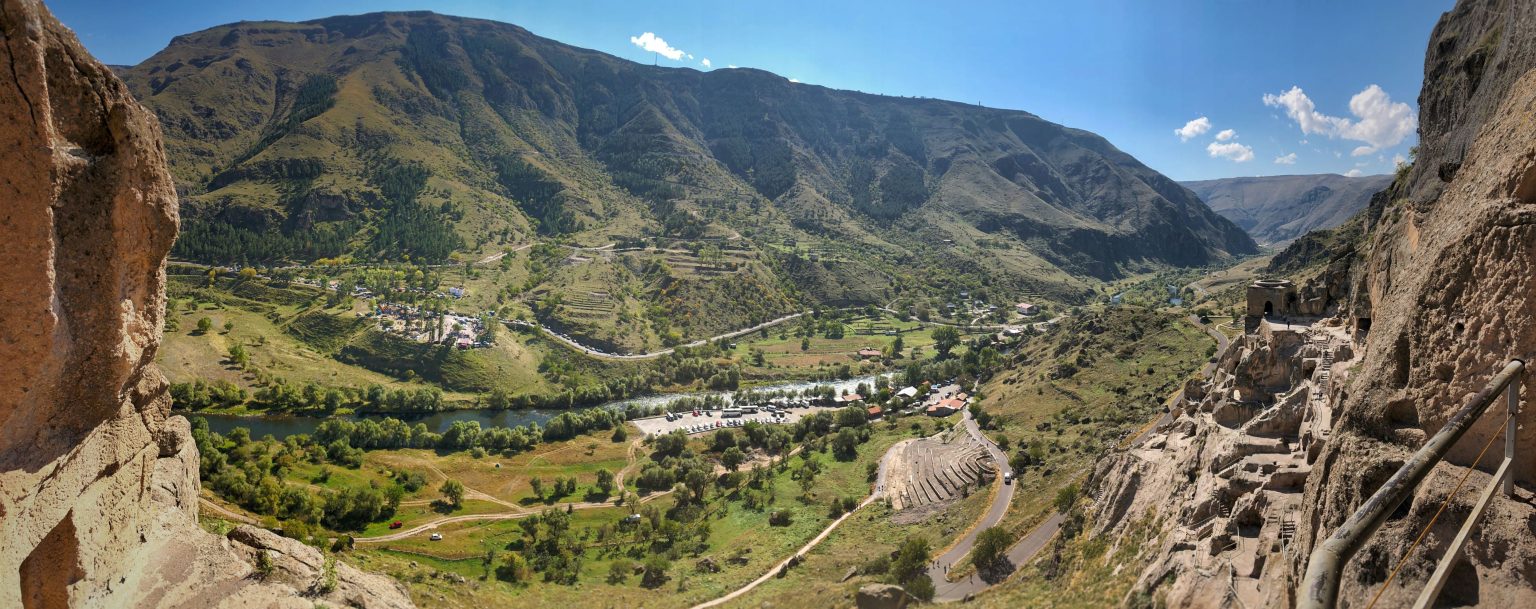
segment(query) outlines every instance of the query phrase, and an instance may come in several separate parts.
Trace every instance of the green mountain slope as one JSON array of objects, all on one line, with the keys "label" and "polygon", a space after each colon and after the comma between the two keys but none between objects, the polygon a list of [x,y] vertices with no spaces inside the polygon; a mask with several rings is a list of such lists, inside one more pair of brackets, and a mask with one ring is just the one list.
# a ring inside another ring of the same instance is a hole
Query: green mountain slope
[{"label": "green mountain slope", "polygon": [[1158,265],[1200,265],[1257,249],[1250,238],[1187,190],[1091,133],[1050,123],[1028,113],[933,100],[876,96],[795,83],[761,70],[658,69],[541,38],[513,25],[425,13],[382,13],[297,23],[241,22],[178,37],[163,51],[121,73],[138,97],[162,117],[174,175],[183,191],[184,227],[177,255],[206,261],[263,263],[349,256],[357,260],[469,261],[532,241],[698,248],[713,240],[747,252],[747,270],[777,298],[830,303],[865,303],[971,287],[1069,301],[1083,299],[1097,281]]}]

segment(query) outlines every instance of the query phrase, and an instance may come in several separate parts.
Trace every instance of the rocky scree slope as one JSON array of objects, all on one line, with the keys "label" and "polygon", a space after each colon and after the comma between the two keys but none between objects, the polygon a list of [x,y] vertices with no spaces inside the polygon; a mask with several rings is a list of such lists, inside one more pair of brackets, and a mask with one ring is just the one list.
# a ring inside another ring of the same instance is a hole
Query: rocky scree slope
[{"label": "rocky scree slope", "polygon": [[1336,227],[1366,207],[1372,195],[1389,185],[1393,177],[1388,175],[1351,177],[1334,174],[1228,178],[1182,182],[1215,211],[1244,229],[1258,242],[1265,245],[1283,245],[1311,231]]},{"label": "rocky scree slope", "polygon": [[[890,281],[885,265],[953,265],[956,255],[927,255],[942,239],[953,239],[980,271],[1016,288],[1054,273],[1105,278],[1148,264],[1198,265],[1256,250],[1251,239],[1185,189],[1094,134],[1053,124],[1031,114],[935,100],[878,96],[797,83],[757,69],[723,69],[706,72],[648,66],[545,39],[510,24],[425,13],[382,13],[293,23],[241,22],[181,36],[156,55],[121,75],[164,124],[172,169],[187,206],[188,245],[217,235],[249,247],[186,251],[212,259],[309,258],[347,253],[388,258],[402,251],[429,258],[454,250],[488,250],[542,236],[567,235],[592,243],[636,237],[729,238],[745,234],[749,246],[824,239],[860,252],[843,272],[792,275],[795,281],[812,282],[871,276]],[[392,247],[396,215],[453,225],[463,244]],[[421,175],[405,201],[390,175]]]},{"label": "rocky scree slope", "polygon": [[[186,419],[171,416],[166,380],[153,363],[164,317],[164,260],[177,233],[177,202],[155,122],[108,69],[93,59],[41,4],[30,0],[0,0],[0,52],[13,71],[0,87],[0,185],[6,205],[0,253],[6,289],[0,293],[0,349],[8,365],[0,368],[0,606],[30,609],[74,607],[311,607],[317,603],[386,609],[412,606],[404,591],[391,580],[338,564],[334,590],[317,589],[325,566],[315,550],[263,530],[242,528],[226,539],[205,532],[197,526],[199,457]],[[256,580],[251,562],[257,547],[269,549],[275,576]]]}]

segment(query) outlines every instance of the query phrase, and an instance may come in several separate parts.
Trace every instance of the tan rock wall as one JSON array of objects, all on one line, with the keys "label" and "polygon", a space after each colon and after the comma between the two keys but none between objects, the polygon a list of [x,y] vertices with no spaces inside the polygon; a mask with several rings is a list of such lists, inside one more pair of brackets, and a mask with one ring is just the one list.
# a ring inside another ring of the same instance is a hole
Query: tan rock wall
[{"label": "tan rock wall", "polygon": [[[395,581],[338,564],[328,568],[319,551],[256,529],[227,540],[205,532],[197,526],[199,457],[185,418],[171,416],[166,381],[154,364],[164,313],[164,260],[177,233],[177,199],[166,167],[156,119],[133,100],[123,85],[35,0],[0,0],[0,231],[0,486],[0,607],[31,609],[74,607],[310,607],[318,604],[399,609],[412,606],[407,592]],[[250,561],[256,543],[276,554],[288,577],[281,582],[253,579]],[[328,593],[315,587],[333,569],[337,587]]]}]

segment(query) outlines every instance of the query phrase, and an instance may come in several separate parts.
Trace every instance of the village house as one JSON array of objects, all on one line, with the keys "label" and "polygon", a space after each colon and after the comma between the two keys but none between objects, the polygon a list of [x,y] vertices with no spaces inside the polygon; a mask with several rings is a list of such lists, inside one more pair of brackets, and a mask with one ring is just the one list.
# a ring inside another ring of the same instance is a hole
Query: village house
[{"label": "village house", "polygon": [[868,359],[877,359],[881,358],[883,354],[880,350],[871,348],[862,348],[857,353],[861,360]]},{"label": "village house", "polygon": [[951,415],[960,410],[964,404],[963,400],[951,398],[942,400],[927,407],[926,412],[927,415],[937,417],[943,417]]},{"label": "village house", "polygon": [[1039,313],[1039,306],[1035,304],[1026,302],[1021,302],[1015,305],[1015,307],[1017,313],[1024,316],[1033,316]]}]

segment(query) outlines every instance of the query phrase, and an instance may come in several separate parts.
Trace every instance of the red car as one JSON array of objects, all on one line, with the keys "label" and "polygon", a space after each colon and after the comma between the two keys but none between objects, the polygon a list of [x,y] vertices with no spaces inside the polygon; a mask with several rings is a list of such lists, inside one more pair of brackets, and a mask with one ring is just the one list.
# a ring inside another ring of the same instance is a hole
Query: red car
[{"label": "red car", "polygon": [[403,523],[400,521],[393,521],[389,526],[390,529],[399,529],[403,527]]}]

